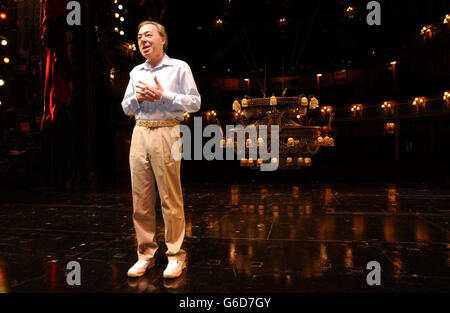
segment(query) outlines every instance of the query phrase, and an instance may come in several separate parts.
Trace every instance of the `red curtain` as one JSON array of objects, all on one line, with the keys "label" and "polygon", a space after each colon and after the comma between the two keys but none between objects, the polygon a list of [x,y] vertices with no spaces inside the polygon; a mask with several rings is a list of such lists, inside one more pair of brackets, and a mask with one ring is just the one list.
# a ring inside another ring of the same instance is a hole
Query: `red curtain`
[{"label": "red curtain", "polygon": [[44,110],[41,125],[41,131],[50,123],[54,122],[58,118],[60,113],[69,100],[71,91],[69,75],[70,63],[67,52],[66,31],[67,30],[66,17],[67,12],[66,9],[67,0],[45,0],[44,4],[43,25],[43,29],[42,38],[46,48],[46,60],[44,94]]}]

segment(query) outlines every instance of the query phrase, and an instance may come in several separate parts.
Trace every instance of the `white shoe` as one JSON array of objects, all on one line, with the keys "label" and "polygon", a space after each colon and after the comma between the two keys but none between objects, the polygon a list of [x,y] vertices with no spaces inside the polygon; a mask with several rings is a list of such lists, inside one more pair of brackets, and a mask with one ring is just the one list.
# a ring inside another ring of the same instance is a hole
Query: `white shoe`
[{"label": "white shoe", "polygon": [[179,277],[182,273],[183,269],[187,268],[186,267],[186,262],[181,260],[169,260],[168,264],[163,274],[163,277],[166,278],[175,278]]},{"label": "white shoe", "polygon": [[131,277],[140,277],[144,275],[147,269],[150,269],[154,267],[155,263],[154,258],[151,259],[147,261],[143,260],[141,260],[137,261],[128,271],[127,275]]}]

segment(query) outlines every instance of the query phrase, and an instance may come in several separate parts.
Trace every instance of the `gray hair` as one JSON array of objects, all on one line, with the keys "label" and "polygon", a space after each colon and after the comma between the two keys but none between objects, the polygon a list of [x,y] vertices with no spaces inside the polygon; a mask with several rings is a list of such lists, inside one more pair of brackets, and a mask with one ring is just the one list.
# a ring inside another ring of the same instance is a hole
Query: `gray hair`
[{"label": "gray hair", "polygon": [[168,37],[165,28],[162,24],[159,23],[154,21],[147,20],[142,22],[141,22],[138,27],[138,33],[143,26],[148,25],[153,25],[157,28],[159,35],[165,39],[165,42],[163,47],[164,51],[168,45]]}]

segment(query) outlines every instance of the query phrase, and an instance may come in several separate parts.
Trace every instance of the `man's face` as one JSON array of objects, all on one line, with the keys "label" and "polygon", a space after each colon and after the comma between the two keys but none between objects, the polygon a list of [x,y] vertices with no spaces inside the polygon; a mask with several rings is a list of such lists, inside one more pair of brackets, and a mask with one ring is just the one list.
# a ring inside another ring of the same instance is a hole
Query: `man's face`
[{"label": "man's face", "polygon": [[138,41],[139,49],[142,55],[148,60],[152,60],[160,56],[163,52],[163,48],[165,41],[164,37],[160,36],[156,26],[151,24],[147,24],[142,26],[138,34]]}]

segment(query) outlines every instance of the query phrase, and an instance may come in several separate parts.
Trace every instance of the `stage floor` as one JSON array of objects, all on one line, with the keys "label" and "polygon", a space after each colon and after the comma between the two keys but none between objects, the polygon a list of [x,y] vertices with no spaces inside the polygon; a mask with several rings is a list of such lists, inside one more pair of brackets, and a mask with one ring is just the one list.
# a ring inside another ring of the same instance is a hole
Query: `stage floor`
[{"label": "stage floor", "polygon": [[[449,292],[450,285],[450,188],[419,185],[350,183],[328,184],[246,184],[235,185],[215,184],[183,184],[186,221],[186,236],[183,248],[188,252],[188,269],[176,280],[163,280],[162,273],[167,263],[165,256],[164,231],[160,209],[157,207],[158,242],[160,246],[156,256],[156,266],[141,278],[133,279],[126,277],[127,270],[136,260],[136,245],[132,217],[131,189],[127,186],[107,191],[39,189],[26,191],[2,191],[0,203],[0,292],[86,292],[165,293],[176,292],[199,293],[235,293],[364,292]],[[70,271],[66,267],[69,261],[77,261],[80,265],[81,285],[68,286],[66,277]],[[366,268],[369,261],[377,261],[381,266],[380,285],[368,285],[366,279],[372,270]]]}]

